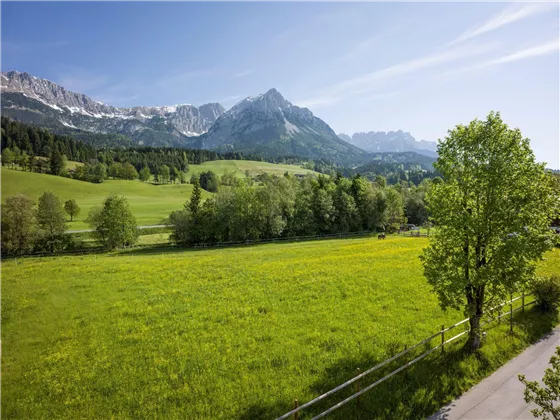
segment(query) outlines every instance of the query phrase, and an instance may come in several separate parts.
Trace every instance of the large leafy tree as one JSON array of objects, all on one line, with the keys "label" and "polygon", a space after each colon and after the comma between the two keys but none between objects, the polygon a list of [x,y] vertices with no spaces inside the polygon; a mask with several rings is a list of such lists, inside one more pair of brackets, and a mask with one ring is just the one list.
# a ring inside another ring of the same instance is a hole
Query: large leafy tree
[{"label": "large leafy tree", "polygon": [[125,197],[113,195],[106,198],[102,207],[93,208],[90,212],[87,220],[98,238],[108,249],[112,249],[132,245],[137,241],[138,235],[136,220],[131,211],[128,203]]},{"label": "large leafy tree", "polygon": [[556,199],[551,177],[544,169],[544,164],[536,163],[528,139],[523,138],[519,129],[510,129],[501,119],[499,113],[491,112],[485,121],[474,120],[467,126],[460,125],[449,131],[448,136],[438,146],[438,159],[434,166],[442,175],[443,181],[434,184],[428,194],[428,209],[437,227],[436,233],[423,255],[424,273],[438,295],[442,307],[462,308],[471,321],[467,348],[475,349],[481,346],[480,320],[487,309],[510,294],[522,289],[533,273],[535,263],[551,245],[548,226]]},{"label": "large leafy tree", "polygon": [[42,239],[46,248],[51,252],[53,252],[63,246],[63,241],[66,228],[65,212],[61,200],[51,192],[45,192],[39,197],[38,204],[37,220],[41,231]]}]

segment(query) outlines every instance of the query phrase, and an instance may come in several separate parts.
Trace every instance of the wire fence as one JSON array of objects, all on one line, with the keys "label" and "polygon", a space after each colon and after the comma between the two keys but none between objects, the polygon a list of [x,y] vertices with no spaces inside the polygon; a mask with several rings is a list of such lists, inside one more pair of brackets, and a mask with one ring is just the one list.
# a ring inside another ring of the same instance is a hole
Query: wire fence
[{"label": "wire fence", "polygon": [[[441,330],[429,337],[391,357],[378,364],[325,393],[306,403],[299,405],[298,400],[294,401],[294,409],[277,418],[276,420],[284,420],[293,416],[293,419],[298,420],[301,411],[312,406],[355,383],[358,383],[358,391],[336,404],[312,418],[312,420],[316,420],[322,418],[375,387],[438,350],[443,352],[446,345],[469,333],[468,329],[448,339],[445,338],[445,333],[453,329],[470,321],[470,317],[446,328],[443,325]],[[418,356],[402,365],[361,390],[361,380],[366,376],[376,371],[420,347],[429,343],[441,335],[441,342],[437,345],[429,349]],[[481,323],[480,326],[486,325],[505,316],[510,315],[510,329],[513,329],[513,313],[520,310],[524,311],[525,307],[532,305],[536,301],[525,302],[526,294],[521,295],[488,310],[487,313],[491,313],[509,304],[511,309],[509,311],[499,315],[495,318]],[[513,303],[521,299],[521,305],[513,310]]]},{"label": "wire fence", "polygon": [[[273,238],[236,241],[218,242],[210,242],[187,246],[188,245],[180,245],[170,242],[164,242],[152,244],[143,244],[131,246],[117,250],[118,251],[130,251],[154,248],[154,249],[175,248],[178,250],[183,249],[192,249],[219,248],[261,244],[274,243],[284,243],[316,240],[341,238],[364,237],[375,235],[379,233],[378,231],[362,231],[358,232],[350,232],[319,235],[299,236],[293,236]],[[83,255],[107,252],[107,249],[101,246],[93,246],[78,249],[57,251],[55,253],[41,252],[28,253],[20,255],[2,255],[0,259],[5,260],[32,257],[48,257],[70,255]]]}]

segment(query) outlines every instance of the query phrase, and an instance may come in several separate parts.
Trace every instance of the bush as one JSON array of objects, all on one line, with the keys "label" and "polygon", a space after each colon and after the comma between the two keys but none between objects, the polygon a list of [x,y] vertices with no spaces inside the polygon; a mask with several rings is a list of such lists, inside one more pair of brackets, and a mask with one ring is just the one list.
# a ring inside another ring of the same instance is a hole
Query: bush
[{"label": "bush", "polygon": [[531,283],[531,293],[535,299],[538,307],[545,311],[557,311],[560,304],[560,276],[555,274],[549,277],[538,277]]}]

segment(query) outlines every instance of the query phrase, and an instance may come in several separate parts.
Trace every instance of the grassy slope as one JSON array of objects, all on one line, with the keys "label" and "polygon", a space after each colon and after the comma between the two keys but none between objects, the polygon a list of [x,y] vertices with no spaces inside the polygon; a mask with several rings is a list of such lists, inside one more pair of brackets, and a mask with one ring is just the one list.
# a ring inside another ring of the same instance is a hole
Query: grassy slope
[{"label": "grassy slope", "polygon": [[199,165],[189,165],[188,180],[192,174],[210,170],[221,176],[226,171],[230,172],[235,172],[237,176],[244,177],[246,169],[254,176],[265,172],[281,176],[287,171],[291,174],[300,174],[313,173],[317,174],[316,172],[304,169],[297,165],[283,164],[274,164],[265,162],[261,162],[241,160],[223,160],[217,161],[205,162]]},{"label": "grassy slope", "polygon": [[[2,168],[2,200],[9,196],[22,192],[27,194],[35,200],[45,191],[51,191],[63,200],[74,198],[82,210],[79,217],[69,224],[69,229],[84,229],[89,228],[84,221],[90,208],[101,204],[106,197],[112,193],[126,196],[139,225],[148,225],[157,224],[169,215],[171,211],[181,208],[190,195],[193,187],[189,184],[157,185],[136,181],[114,180],[108,180],[101,184],[96,184],[50,175],[19,171]],[[204,192],[204,197],[209,194]]]},{"label": "grassy slope", "polygon": [[[139,225],[147,225],[158,224],[174,210],[180,209],[189,197],[193,186],[188,184],[162,185],[155,185],[138,181],[108,180],[101,184],[96,184],[43,174],[32,173],[9,169],[2,167],[2,202],[7,197],[23,191],[35,200],[45,191],[50,190],[64,200],[74,198],[82,210],[78,218],[73,222],[69,224],[69,229],[84,229],[89,228],[84,221],[90,208],[102,203],[105,197],[113,193],[120,194],[127,197]],[[237,176],[244,177],[247,169],[254,175],[265,172],[282,175],[287,171],[294,174],[311,172],[294,165],[271,164],[266,162],[244,161],[215,161],[204,163],[200,165],[189,165],[188,180],[192,173],[211,170],[220,175],[226,171],[235,172]],[[69,162],[68,167],[78,166],[79,162]],[[203,197],[209,196],[208,192],[203,192]]]},{"label": "grassy slope", "polygon": [[[357,366],[364,370],[403,348],[462,318],[458,311],[442,312],[422,275],[419,256],[428,239],[391,237],[384,241],[367,238],[270,245],[198,251],[142,252],[97,256],[27,259],[2,263],[2,414],[8,418],[245,418],[249,419],[272,418],[290,409],[295,397],[302,403],[354,376]],[[505,324],[491,329],[483,354],[474,358],[449,349],[444,358],[439,355],[419,363],[416,367],[363,396],[360,412],[353,404],[334,414],[333,418],[422,418],[514,355],[554,323],[530,311],[516,327],[516,336],[507,336]],[[552,273],[560,264],[560,250],[553,251],[538,269],[543,273]],[[361,386],[381,377],[375,376]]]}]

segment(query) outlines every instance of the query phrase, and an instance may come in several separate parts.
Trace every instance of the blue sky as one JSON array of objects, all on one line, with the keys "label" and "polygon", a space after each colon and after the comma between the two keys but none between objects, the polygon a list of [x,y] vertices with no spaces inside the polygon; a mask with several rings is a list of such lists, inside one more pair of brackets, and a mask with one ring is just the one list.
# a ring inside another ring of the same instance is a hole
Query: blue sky
[{"label": "blue sky", "polygon": [[484,117],[491,109],[500,111],[504,120],[530,138],[537,158],[559,169],[559,7],[554,3],[271,3],[109,2],[95,3],[61,2],[57,3],[1,2],[2,71],[19,70],[57,82],[67,88],[116,106],[158,106],[182,103],[200,104],[218,101],[228,108],[244,97],[259,94],[275,86],[293,104],[307,107],[338,132],[406,130],[419,139],[436,140],[457,124]]}]

